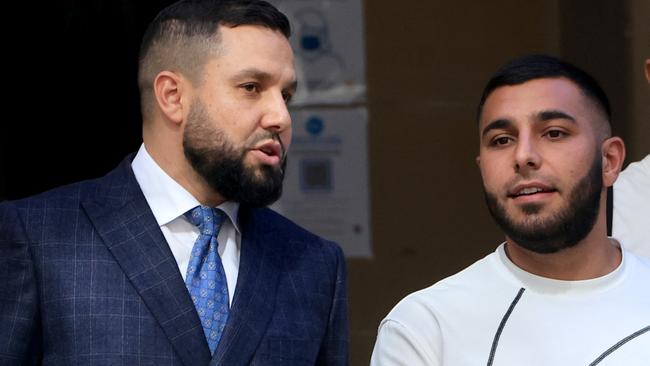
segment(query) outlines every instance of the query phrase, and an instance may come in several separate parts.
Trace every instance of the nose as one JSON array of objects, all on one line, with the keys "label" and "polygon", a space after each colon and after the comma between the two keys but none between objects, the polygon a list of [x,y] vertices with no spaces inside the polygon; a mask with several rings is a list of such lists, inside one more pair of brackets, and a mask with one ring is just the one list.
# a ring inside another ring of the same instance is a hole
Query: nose
[{"label": "nose", "polygon": [[516,147],[514,153],[515,154],[514,159],[515,169],[517,172],[524,173],[527,171],[539,169],[542,160],[535,141],[532,137],[527,134],[521,134],[518,137]]},{"label": "nose", "polygon": [[265,112],[261,120],[261,125],[265,130],[280,134],[281,133],[290,130],[291,124],[291,119],[286,102],[281,92],[276,93],[270,93],[267,99],[266,104]]}]

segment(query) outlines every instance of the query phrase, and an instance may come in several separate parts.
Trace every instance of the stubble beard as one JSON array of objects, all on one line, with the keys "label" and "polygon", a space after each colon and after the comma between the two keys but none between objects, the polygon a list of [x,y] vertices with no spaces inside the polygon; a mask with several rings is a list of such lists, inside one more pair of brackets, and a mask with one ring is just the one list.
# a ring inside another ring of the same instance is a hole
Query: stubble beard
[{"label": "stubble beard", "polygon": [[574,246],[584,239],[592,230],[598,215],[603,182],[602,177],[602,163],[597,153],[589,170],[572,189],[565,207],[547,217],[536,216],[543,208],[542,204],[534,203],[522,206],[521,210],[527,217],[522,221],[515,221],[507,212],[505,208],[495,195],[484,188],[486,204],[494,220],[509,238],[521,247],[540,254],[555,253]]},{"label": "stubble beard", "polygon": [[195,99],[188,114],[187,123],[183,135],[183,146],[184,154],[192,167],[205,181],[209,186],[226,200],[235,202],[252,207],[261,207],[269,205],[279,199],[282,193],[282,186],[287,159],[283,159],[280,166],[259,165],[258,167],[245,165],[245,157],[250,148],[258,142],[275,136],[269,132],[260,133],[252,136],[243,148],[237,149],[217,126],[217,123],[210,118],[204,105],[199,99]]}]

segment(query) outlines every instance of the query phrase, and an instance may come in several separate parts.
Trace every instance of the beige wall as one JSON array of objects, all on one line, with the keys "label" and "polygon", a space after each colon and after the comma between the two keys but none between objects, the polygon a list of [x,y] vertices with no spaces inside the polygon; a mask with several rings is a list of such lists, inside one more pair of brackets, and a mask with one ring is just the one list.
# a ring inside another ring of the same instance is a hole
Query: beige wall
[{"label": "beige wall", "polygon": [[[478,140],[475,122],[475,107],[484,84],[499,65],[512,58],[526,53],[541,52],[564,56],[592,72],[614,94],[613,107],[624,120],[620,130],[624,136],[645,134],[631,138],[632,156],[639,157],[644,149],[648,153],[648,124],[639,127],[643,108],[647,120],[648,99],[634,98],[647,90],[627,88],[632,83],[625,71],[632,53],[637,53],[650,34],[647,30],[648,19],[629,10],[625,1],[609,12],[606,6],[617,2],[576,0],[572,5],[565,1],[534,0],[530,1],[501,0],[485,2],[461,0],[453,1],[410,1],[366,0],[365,7],[367,62],[370,119],[369,130],[369,149],[374,257],[370,260],[349,260],[349,280],[352,365],[367,365],[379,322],[396,302],[410,292],[427,286],[463,268],[494,249],[502,238],[484,207],[479,175],[474,161]],[[635,6],[647,10],[648,0],[629,0]],[[628,13],[636,16],[633,28],[629,28]],[[603,46],[603,51],[597,54],[582,46],[585,42],[596,51]],[[604,21],[608,25],[595,31],[591,27]],[[585,12],[580,8],[588,3],[592,10]],[[598,45],[598,39],[617,43]],[[602,19],[613,13],[618,19]]]}]

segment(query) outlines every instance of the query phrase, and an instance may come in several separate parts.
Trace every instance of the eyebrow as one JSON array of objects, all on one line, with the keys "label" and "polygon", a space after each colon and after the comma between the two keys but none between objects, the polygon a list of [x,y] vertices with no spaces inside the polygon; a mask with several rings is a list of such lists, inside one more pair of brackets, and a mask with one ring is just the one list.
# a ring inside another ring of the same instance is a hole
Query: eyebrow
[{"label": "eyebrow", "polygon": [[[243,79],[250,78],[258,80],[262,82],[266,82],[273,79],[273,77],[271,74],[255,68],[249,68],[240,71],[234,75],[231,79],[236,81]],[[293,81],[286,85],[283,89],[287,89],[293,91],[297,90],[297,80],[294,79]]]},{"label": "eyebrow", "polygon": [[293,80],[292,82],[287,85],[284,89],[292,92],[296,92],[297,90],[298,83],[297,80]]},{"label": "eyebrow", "polygon": [[[576,119],[572,116],[564,112],[557,110],[544,110],[533,114],[533,119],[535,123],[543,122],[552,120],[561,119],[567,120],[573,123],[576,123]],[[488,124],[483,130],[481,135],[484,137],[489,131],[497,129],[506,129],[513,126],[513,122],[508,119],[498,119]]]},{"label": "eyebrow", "polygon": [[247,78],[253,78],[264,81],[272,78],[270,74],[268,73],[255,68],[249,68],[240,71],[234,75],[231,79],[235,80]]},{"label": "eyebrow", "polygon": [[507,119],[497,119],[497,120],[490,122],[483,130],[481,134],[484,138],[489,131],[497,129],[505,129],[512,126],[513,124],[511,120]]},{"label": "eyebrow", "polygon": [[564,119],[575,123],[576,119],[572,116],[564,112],[557,110],[544,110],[536,113],[535,118],[536,121],[542,121],[540,122],[558,119]]}]

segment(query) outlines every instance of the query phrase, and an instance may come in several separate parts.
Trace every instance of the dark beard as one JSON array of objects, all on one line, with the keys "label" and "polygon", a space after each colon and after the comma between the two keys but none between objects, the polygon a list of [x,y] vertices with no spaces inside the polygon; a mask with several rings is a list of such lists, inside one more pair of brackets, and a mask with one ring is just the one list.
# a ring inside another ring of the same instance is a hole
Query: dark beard
[{"label": "dark beard", "polygon": [[[516,223],[508,215],[504,207],[499,203],[494,195],[485,190],[485,197],[488,208],[493,218],[507,236],[517,244],[524,248],[537,253],[553,253],[574,246],[587,236],[594,226],[599,210],[600,198],[602,187],[602,162],[597,153],[590,169],[584,177],[575,185],[570,194],[568,204],[566,208],[546,219],[537,218],[526,223]],[[521,208],[527,214],[538,213],[541,207],[535,203]]]},{"label": "dark beard", "polygon": [[[221,195],[224,199],[253,207],[264,207],[274,202],[282,195],[282,185],[286,163],[286,158],[282,162],[281,167],[261,165],[256,176],[255,167],[246,167],[244,163],[245,156],[248,150],[244,147],[239,151],[228,141],[223,132],[213,126],[217,125],[210,120],[202,102],[196,99],[188,116],[187,125],[184,132],[183,143],[184,154],[195,171],[207,182],[209,186]],[[273,136],[269,132],[255,138],[253,143]]]}]

